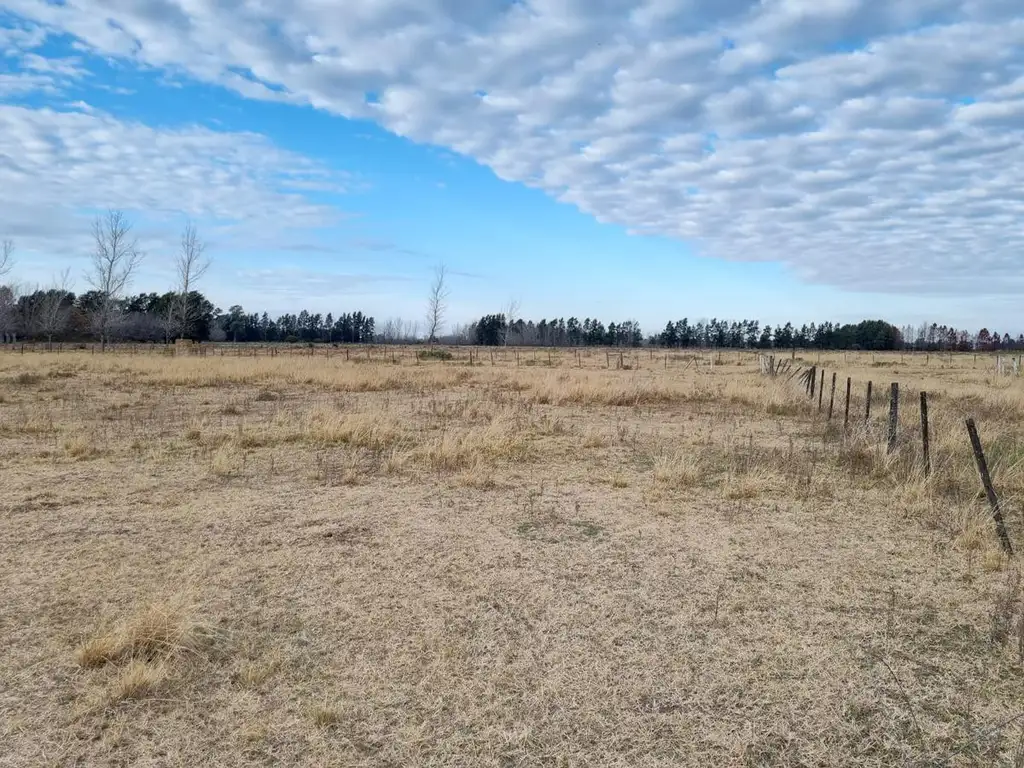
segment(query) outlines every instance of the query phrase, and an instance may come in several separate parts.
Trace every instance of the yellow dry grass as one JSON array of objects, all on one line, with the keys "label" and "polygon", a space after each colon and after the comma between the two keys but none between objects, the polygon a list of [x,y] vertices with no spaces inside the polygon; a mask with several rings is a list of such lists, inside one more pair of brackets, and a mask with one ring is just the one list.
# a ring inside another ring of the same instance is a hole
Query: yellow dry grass
[{"label": "yellow dry grass", "polygon": [[[521,350],[474,351],[453,349],[451,362],[421,360],[410,350],[263,357],[0,353],[0,445],[5,483],[0,502],[0,625],[6,646],[0,661],[0,765],[336,765],[341,766],[1020,765],[1024,735],[1024,611],[1017,558],[1001,553],[977,478],[962,419],[976,417],[1015,547],[1024,546],[1024,380],[997,375],[988,356],[796,354],[793,367],[818,364],[839,374],[833,420],[791,380],[760,378],[755,354],[668,352],[613,353]],[[922,473],[917,401],[922,388],[930,393],[933,473]],[[898,447],[885,451],[885,399],[892,380],[903,390]],[[845,378],[852,377],[851,424],[843,429]],[[864,393],[869,379],[876,393],[868,421]]]}]

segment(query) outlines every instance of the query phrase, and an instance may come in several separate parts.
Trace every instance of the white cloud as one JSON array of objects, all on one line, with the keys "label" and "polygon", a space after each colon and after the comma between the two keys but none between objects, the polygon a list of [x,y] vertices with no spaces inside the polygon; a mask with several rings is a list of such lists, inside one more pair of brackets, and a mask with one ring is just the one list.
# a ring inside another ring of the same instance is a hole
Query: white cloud
[{"label": "white cloud", "polygon": [[[77,0],[58,5],[40,0],[2,0],[27,20],[76,36],[95,51],[222,84],[249,97],[303,102],[349,117],[371,118],[400,135],[456,150],[490,166],[500,177],[536,186],[606,222],[691,240],[704,254],[732,259],[781,261],[811,280],[877,290],[989,292],[1022,288],[1017,268],[1024,245],[1020,180],[1024,175],[1024,15],[1017,0],[537,0],[474,2],[459,0],[347,0],[344,11],[319,0],[242,0],[228,4],[199,0]],[[269,196],[259,179],[242,173],[240,196],[221,194],[240,166],[224,169],[206,153],[221,182],[199,205],[237,217],[245,204],[266,212]],[[157,157],[144,156],[148,204],[166,205],[177,170]],[[292,200],[297,220],[314,215]],[[174,136],[171,145],[212,141]],[[52,178],[39,195],[61,192]],[[138,141],[141,126],[122,128]]]},{"label": "white cloud", "polygon": [[125,209],[135,216],[146,250],[171,249],[176,244],[178,217],[184,213],[206,224],[204,235],[237,248],[257,244],[267,247],[293,229],[303,230],[333,224],[339,213],[331,206],[311,203],[301,193],[304,188],[338,190],[339,178],[301,155],[281,150],[257,134],[216,132],[196,126],[171,131],[123,121],[97,111],[61,111],[0,105],[0,233],[15,240],[20,254],[19,267],[27,279],[43,280],[58,265],[89,253],[89,212],[109,207]]},{"label": "white cloud", "polygon": [[22,96],[32,93],[41,92],[52,94],[56,94],[58,91],[52,78],[46,75],[20,72],[16,73],[0,73],[0,98],[8,98]]}]

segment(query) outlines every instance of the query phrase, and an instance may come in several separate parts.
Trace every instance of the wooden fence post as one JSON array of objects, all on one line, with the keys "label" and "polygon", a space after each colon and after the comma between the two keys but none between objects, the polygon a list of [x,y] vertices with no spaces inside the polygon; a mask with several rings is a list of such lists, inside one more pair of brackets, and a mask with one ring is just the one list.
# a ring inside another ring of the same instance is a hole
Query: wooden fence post
[{"label": "wooden fence post", "polygon": [[982,481],[992,513],[998,537],[1005,552],[1009,555],[1013,554],[1012,548],[996,494],[992,485],[991,478],[973,417],[967,418],[966,424],[980,477]]},{"label": "wooden fence post", "polygon": [[822,409],[822,401],[825,382],[825,371],[822,369],[821,373],[819,389],[818,394],[818,408],[819,414]]},{"label": "wooden fence post", "polygon": [[872,392],[873,384],[870,380],[867,385],[866,407],[865,410],[865,423],[867,423],[870,418],[871,405],[872,397]]},{"label": "wooden fence post", "polygon": [[930,460],[930,453],[929,430],[928,416],[927,395],[926,391],[921,391],[920,396],[920,413],[922,433],[923,463],[925,477],[930,476],[931,467]]},{"label": "wooden fence post", "polygon": [[889,417],[888,432],[888,442],[887,453],[892,454],[896,449],[897,442],[898,424],[899,385],[896,381],[891,384]]},{"label": "wooden fence post", "polygon": [[845,408],[844,425],[844,429],[848,428],[849,422],[851,395],[852,378],[848,376],[846,386]]},{"label": "wooden fence post", "polygon": [[837,377],[837,373],[833,371],[831,382],[831,386],[830,401],[828,411],[828,420],[831,421],[833,414]]}]

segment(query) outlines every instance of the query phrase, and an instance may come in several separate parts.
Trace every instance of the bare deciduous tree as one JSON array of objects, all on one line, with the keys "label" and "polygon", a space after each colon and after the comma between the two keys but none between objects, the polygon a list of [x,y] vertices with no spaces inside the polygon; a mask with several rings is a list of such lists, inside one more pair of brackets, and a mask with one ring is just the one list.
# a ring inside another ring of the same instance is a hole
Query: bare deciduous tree
[{"label": "bare deciduous tree", "polygon": [[19,325],[18,306],[20,290],[18,285],[14,284],[0,285],[0,343],[14,343],[17,338],[17,333]]},{"label": "bare deciduous tree", "polygon": [[0,242],[0,277],[3,277],[9,273],[13,267],[14,261],[13,255],[14,251],[13,241],[6,239]]},{"label": "bare deciduous tree", "polygon": [[119,302],[124,291],[142,260],[142,256],[132,232],[132,225],[121,211],[110,210],[104,217],[97,217],[93,224],[94,247],[90,268],[86,275],[86,280],[99,295],[99,301],[92,318],[94,330],[100,338],[101,350],[105,348],[119,311]]},{"label": "bare deciduous tree", "polygon": [[431,286],[428,298],[426,317],[427,329],[427,341],[432,344],[437,340],[438,333],[442,330],[445,316],[447,311],[447,303],[450,293],[449,289],[446,283],[446,266],[442,263],[436,267],[434,279]]},{"label": "bare deciduous tree", "polygon": [[[0,343],[5,343],[14,340],[17,328],[17,320],[18,286],[13,285],[0,285]],[[13,256],[14,248],[13,241],[6,239],[0,242],[0,278],[6,276],[13,267],[14,260]]]},{"label": "bare deciduous tree", "polygon": [[507,346],[516,321],[520,306],[518,299],[510,299],[503,311],[506,322],[503,334],[503,346]]},{"label": "bare deciduous tree", "polygon": [[195,289],[196,284],[211,266],[212,261],[205,253],[205,243],[199,239],[196,228],[192,222],[187,222],[182,234],[179,251],[175,260],[175,264],[178,281],[176,286],[177,300],[169,310],[171,318],[171,335],[177,334],[183,337],[191,333],[198,316],[198,308],[191,299],[191,294]]},{"label": "bare deciduous tree", "polygon": [[71,315],[70,288],[70,269],[65,269],[49,288],[44,291],[36,291],[37,299],[31,308],[32,316],[30,326],[33,332],[47,337],[48,349],[52,349],[53,337],[62,333],[67,327]]}]

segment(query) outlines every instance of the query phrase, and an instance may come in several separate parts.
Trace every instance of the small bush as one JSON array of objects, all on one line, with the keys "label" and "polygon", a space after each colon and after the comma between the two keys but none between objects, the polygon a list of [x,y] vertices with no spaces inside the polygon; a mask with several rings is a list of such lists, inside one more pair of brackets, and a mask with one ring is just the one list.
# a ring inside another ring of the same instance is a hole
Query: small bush
[{"label": "small bush", "polygon": [[98,449],[86,435],[75,435],[64,440],[62,446],[65,453],[69,458],[80,460],[88,459],[97,456],[102,452]]},{"label": "small bush", "polygon": [[95,668],[127,658],[133,660],[152,661],[178,653],[196,650],[202,641],[205,630],[203,626],[195,622],[183,606],[171,603],[158,603],[149,606],[111,631],[96,635],[88,639],[77,648],[75,655],[79,665],[85,668]]},{"label": "small bush", "polygon": [[213,475],[220,477],[229,477],[238,474],[244,459],[234,447],[230,445],[223,445],[212,453],[210,469]]},{"label": "small bush", "polygon": [[118,702],[142,698],[155,692],[167,676],[167,666],[162,663],[153,665],[143,661],[136,660],[131,662],[116,679],[110,688],[109,697],[112,702]]},{"label": "small bush", "polygon": [[446,350],[434,348],[436,349],[421,350],[417,352],[417,358],[421,360],[438,360],[447,361],[453,359],[452,353]]}]

